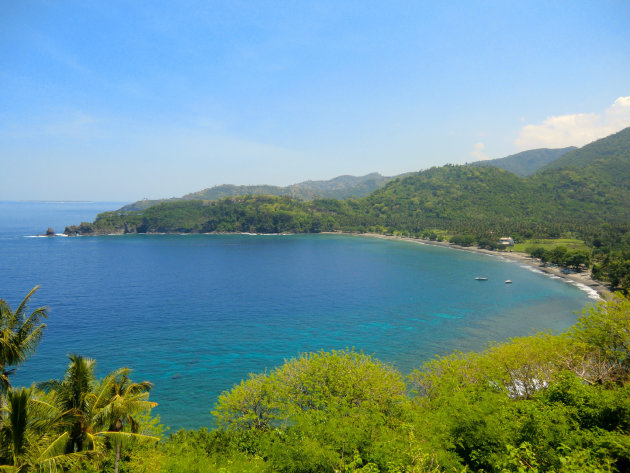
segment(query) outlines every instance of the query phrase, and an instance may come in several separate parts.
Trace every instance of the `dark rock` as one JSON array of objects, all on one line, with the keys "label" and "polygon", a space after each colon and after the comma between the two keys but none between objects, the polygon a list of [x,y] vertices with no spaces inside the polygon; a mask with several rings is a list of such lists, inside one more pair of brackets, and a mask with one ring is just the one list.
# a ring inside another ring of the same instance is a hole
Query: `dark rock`
[{"label": "dark rock", "polygon": [[66,226],[63,233],[68,236],[77,236],[78,234],[78,230],[76,226],[74,225],[70,226]]},{"label": "dark rock", "polygon": [[46,231],[45,235],[48,236],[54,236],[55,234],[54,229],[51,227],[49,227]]}]

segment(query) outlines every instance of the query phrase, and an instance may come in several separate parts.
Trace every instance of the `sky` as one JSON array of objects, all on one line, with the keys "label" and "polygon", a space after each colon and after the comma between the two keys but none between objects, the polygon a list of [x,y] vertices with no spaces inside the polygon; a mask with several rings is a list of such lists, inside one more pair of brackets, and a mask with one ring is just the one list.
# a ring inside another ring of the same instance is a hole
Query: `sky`
[{"label": "sky", "polygon": [[630,6],[628,1],[370,1],[151,1],[6,1],[0,1],[0,200],[80,200],[125,201],[176,196],[221,184],[286,184],[373,172],[392,175],[450,163],[457,164],[505,156],[529,149],[580,146],[630,126]]}]

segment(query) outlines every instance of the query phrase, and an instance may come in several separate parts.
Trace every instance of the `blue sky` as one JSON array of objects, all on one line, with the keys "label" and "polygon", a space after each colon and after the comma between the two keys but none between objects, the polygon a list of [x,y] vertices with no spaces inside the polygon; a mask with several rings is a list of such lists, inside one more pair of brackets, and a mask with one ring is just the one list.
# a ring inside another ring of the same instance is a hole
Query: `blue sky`
[{"label": "blue sky", "polygon": [[445,164],[501,157],[526,149],[584,144],[630,125],[630,1],[389,2],[351,1],[276,1],[98,2],[46,1],[0,2],[0,200],[130,200],[176,196],[222,183],[285,185],[309,179],[327,179],[343,174],[360,175],[375,171],[389,175]]}]

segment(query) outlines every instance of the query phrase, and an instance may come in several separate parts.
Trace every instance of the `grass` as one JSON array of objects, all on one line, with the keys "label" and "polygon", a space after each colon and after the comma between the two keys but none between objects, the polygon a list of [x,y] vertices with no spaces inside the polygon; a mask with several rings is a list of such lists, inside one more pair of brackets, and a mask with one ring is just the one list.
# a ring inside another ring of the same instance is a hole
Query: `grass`
[{"label": "grass", "polygon": [[564,246],[572,250],[588,250],[588,247],[582,240],[566,238],[562,238],[558,239],[537,239],[527,240],[522,243],[518,243],[514,245],[513,250],[519,252],[525,252],[527,247],[542,247],[549,250],[559,246]]}]

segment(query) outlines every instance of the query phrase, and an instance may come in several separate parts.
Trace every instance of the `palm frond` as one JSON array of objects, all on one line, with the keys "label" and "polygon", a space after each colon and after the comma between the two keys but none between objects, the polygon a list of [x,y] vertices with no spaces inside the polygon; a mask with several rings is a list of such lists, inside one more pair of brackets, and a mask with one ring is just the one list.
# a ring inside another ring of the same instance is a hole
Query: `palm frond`
[{"label": "palm frond", "polygon": [[100,436],[109,440],[112,444],[116,445],[117,444],[123,447],[135,441],[144,442],[159,442],[160,440],[158,437],[150,436],[142,434],[129,432],[123,432],[102,431],[94,435]]},{"label": "palm frond", "polygon": [[29,298],[38,290],[40,286],[38,285],[32,289],[22,301],[14,313],[17,318],[21,317],[20,316],[26,308],[28,303]]},{"label": "palm frond", "polygon": [[[25,315],[29,299],[40,286],[36,286],[26,296],[15,311],[12,311],[8,303],[4,300],[0,300],[0,365],[5,368],[11,366],[17,366],[23,362],[34,353],[37,346],[42,337],[46,325],[40,322],[47,317],[47,307],[40,307],[36,309],[29,315]],[[7,374],[6,370],[2,370]]]},{"label": "palm frond", "polygon": [[43,450],[39,456],[39,460],[43,461],[49,458],[52,458],[59,455],[64,453],[66,444],[69,436],[68,432],[64,432],[48,445],[48,447]]},{"label": "palm frond", "polygon": [[100,452],[90,451],[81,451],[83,452],[62,453],[42,459],[36,463],[39,470],[41,471],[53,473],[67,471],[76,471],[81,464],[86,461],[91,460],[100,456]]}]

